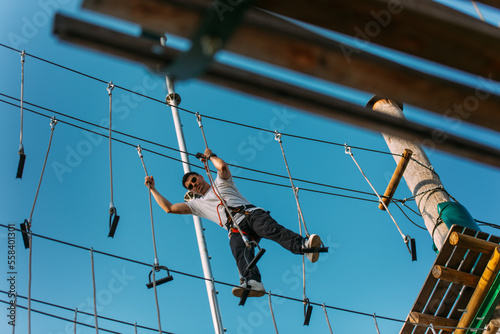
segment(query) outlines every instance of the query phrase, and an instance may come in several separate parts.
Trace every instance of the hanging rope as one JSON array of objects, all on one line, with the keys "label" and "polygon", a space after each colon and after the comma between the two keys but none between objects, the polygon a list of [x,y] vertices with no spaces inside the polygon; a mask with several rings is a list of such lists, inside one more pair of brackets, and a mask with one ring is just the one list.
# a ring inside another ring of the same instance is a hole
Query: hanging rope
[{"label": "hanging rope", "polygon": [[77,334],[77,320],[78,308],[75,308],[74,323],[74,334]]},{"label": "hanging rope", "polygon": [[37,199],[43,178],[44,172],[48,158],[51,146],[54,131],[57,120],[53,116],[50,123],[51,129],[51,133],[48,146],[43,165],[41,174],[37,188],[33,205],[30,214],[29,219],[22,223],[21,227],[25,248],[29,248],[29,268],[28,291],[28,334],[32,333],[31,332],[31,300],[32,266],[32,234],[31,230],[32,218],[34,211]]},{"label": "hanging rope", "polygon": [[94,265],[93,248],[90,249],[91,261],[92,280],[93,288],[93,304],[94,310],[95,328],[96,334],[98,334],[99,327],[98,326],[97,306],[96,305],[96,291],[95,276]]},{"label": "hanging rope", "polygon": [[330,334],[333,334],[331,326],[328,315],[326,308],[324,303],[323,302],[322,307],[323,309],[325,314],[326,320],[329,330]]},{"label": "hanging rope", "polygon": [[270,310],[276,334],[279,334],[278,331],[276,322],[272,305],[271,296],[271,291],[268,291],[268,295],[269,303]]},{"label": "hanging rope", "polygon": [[107,90],[109,98],[109,157],[110,179],[110,202],[109,215],[110,213],[109,222],[109,232],[108,237],[113,237],[120,217],[117,215],[117,211],[114,206],[113,193],[113,182],[112,159],[112,92],[114,85],[112,81],[108,83]]},{"label": "hanging rope", "polygon": [[485,19],[480,10],[476,2],[477,1],[471,0],[472,3],[480,19],[480,20],[484,22],[485,20]]},{"label": "hanging rope", "polygon": [[295,187],[291,175],[287,161],[282,143],[281,137],[281,133],[277,131],[275,131],[275,140],[279,143],[287,171],[296,202],[297,207],[299,216],[299,228],[301,236],[302,234],[302,226],[304,230],[306,237],[309,237],[309,233],[307,229],[301,208],[298,198],[298,188]]},{"label": "hanging rope", "polygon": [[[154,292],[155,296],[155,300],[157,311],[159,330],[160,334],[162,332],[161,325],[161,321],[159,304],[157,290],[156,285],[155,272],[160,270],[157,253],[156,243],[155,238],[154,224],[153,217],[152,205],[151,192],[151,185],[152,184],[148,183],[148,187],[149,205],[151,225],[153,245],[155,259],[154,260],[153,268],[151,272],[153,280],[152,285]],[[145,165],[142,153],[142,149],[140,145],[137,146],[137,151],[142,163],[146,176],[149,176]]]},{"label": "hanging rope", "polygon": [[19,161],[17,173],[15,178],[22,178],[23,171],[26,157],[24,153],[23,138],[23,113],[24,107],[23,109],[24,95],[24,72],[25,56],[26,54],[24,49],[21,53],[21,86],[20,109],[20,142],[18,154],[19,154]]},{"label": "hanging rope", "polygon": [[376,317],[376,316],[374,312],[373,317],[377,333],[377,334],[381,334],[380,333]]},{"label": "hanging rope", "polygon": [[384,207],[386,211],[389,215],[397,228],[407,247],[409,251],[412,256],[412,260],[415,261],[416,260],[415,243],[414,239],[410,238],[408,235],[404,235],[401,230],[395,219],[385,203],[380,196],[372,184],[369,180],[356,160],[352,152],[351,147],[345,144],[345,153],[351,156],[352,159],[356,165],[367,182],[370,186],[377,197],[378,197],[379,201]]}]

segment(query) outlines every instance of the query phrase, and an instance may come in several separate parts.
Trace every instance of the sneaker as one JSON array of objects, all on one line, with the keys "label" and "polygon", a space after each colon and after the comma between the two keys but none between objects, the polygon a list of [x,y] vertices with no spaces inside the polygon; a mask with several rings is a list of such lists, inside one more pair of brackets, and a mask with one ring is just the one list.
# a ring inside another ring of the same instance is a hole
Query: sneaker
[{"label": "sneaker", "polygon": [[[262,283],[255,280],[249,280],[248,283],[250,291],[248,295],[248,297],[259,297],[263,296],[266,292],[264,287]],[[238,287],[234,287],[232,290],[233,295],[237,297],[241,297],[243,293],[247,288],[247,284],[245,282]]]},{"label": "sneaker", "polygon": [[[303,248],[307,249],[308,248],[314,248],[321,247],[322,243],[321,239],[318,235],[314,234],[313,234],[309,236],[309,237],[305,242]],[[317,252],[315,253],[305,253],[306,257],[313,263],[315,263],[319,258],[319,253]]]}]

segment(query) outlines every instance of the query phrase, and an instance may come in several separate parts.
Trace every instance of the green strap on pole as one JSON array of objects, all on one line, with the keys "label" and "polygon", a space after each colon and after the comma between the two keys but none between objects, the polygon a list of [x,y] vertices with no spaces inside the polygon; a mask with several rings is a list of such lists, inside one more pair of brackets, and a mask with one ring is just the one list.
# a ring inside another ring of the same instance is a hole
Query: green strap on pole
[{"label": "green strap on pole", "polygon": [[[470,328],[485,328],[488,324],[494,311],[496,307],[500,301],[500,275],[497,275],[489,291],[476,315],[473,321],[470,326]],[[474,334],[478,332],[475,330],[468,330],[465,334]]]},{"label": "green strap on pole", "polygon": [[192,44],[190,50],[182,54],[166,69],[159,70],[165,73],[173,80],[183,80],[199,76],[208,67],[212,60],[215,53],[223,47],[232,35],[243,18],[245,12],[250,6],[253,0],[215,0],[207,10],[201,23],[191,40]]}]

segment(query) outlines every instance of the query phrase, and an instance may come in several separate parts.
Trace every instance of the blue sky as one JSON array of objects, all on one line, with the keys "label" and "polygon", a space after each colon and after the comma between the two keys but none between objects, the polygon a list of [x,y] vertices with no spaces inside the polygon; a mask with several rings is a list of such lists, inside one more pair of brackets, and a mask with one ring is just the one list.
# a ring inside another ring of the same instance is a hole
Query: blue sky
[{"label": "blue sky", "polygon": [[[389,215],[376,208],[375,197],[298,182],[301,205],[309,231],[321,235],[330,252],[322,255],[318,264],[307,264],[307,295],[311,301],[339,308],[327,310],[334,333],[358,332],[376,333],[373,318],[352,311],[401,320],[405,319],[435,259],[428,231],[417,228],[393,206],[392,211],[403,232],[417,240],[418,261],[413,263]],[[138,261],[152,264],[154,259],[147,190],[143,184],[144,172],[134,144],[177,159],[178,152],[119,135],[113,136],[131,144],[113,143],[114,202],[121,219],[114,239],[107,238],[110,194],[107,139],[60,122],[56,126],[51,149],[32,220],[34,233]],[[166,94],[164,79],[149,72],[143,66],[58,41],[52,33],[52,20],[55,9],[134,33],[138,28],[96,17],[78,8],[81,2],[72,0],[26,1],[4,1],[0,5],[2,15],[0,43],[86,74],[162,101]],[[181,107],[205,115],[274,131],[375,150],[388,151],[381,134],[313,115],[305,111],[265,101],[194,79],[176,83],[176,90],[182,97]],[[24,110],[24,145],[27,158],[22,180],[15,179],[18,159],[20,108],[1,102],[1,153],[4,158],[0,166],[1,192],[1,225],[18,224],[29,218],[50,134],[49,118]],[[27,56],[25,66],[24,101],[90,122],[107,126],[108,112],[107,84]],[[91,264],[89,251],[34,237],[32,298],[93,314]],[[149,267],[94,253],[98,315],[157,329],[156,310],[153,291],[146,289]],[[468,208],[475,219],[499,224],[497,206],[500,185],[499,170],[431,149],[426,150],[448,193]],[[284,136],[283,143],[292,177],[360,191],[372,191],[343,147]],[[205,118],[204,126],[208,142],[214,152],[231,164],[282,175],[287,174],[279,146],[271,133]],[[173,272],[174,281],[158,287],[163,330],[178,333],[209,333],[213,330],[204,281]],[[177,144],[170,107],[115,87],[113,91],[113,124],[116,130],[176,149]],[[200,276],[202,272],[191,216],[168,216],[155,204],[153,208],[159,263],[175,271]],[[249,299],[242,308],[228,286],[216,284],[223,322],[229,333],[274,333],[267,298]],[[267,252],[259,263],[265,287],[272,293],[302,299],[301,260],[270,241],[262,241]],[[268,209],[277,221],[291,229],[298,230],[297,210],[291,189],[237,178],[241,192],[253,203]],[[315,307],[308,327],[303,327],[303,307],[301,303],[273,297],[273,308],[280,333],[329,333],[321,307]],[[212,222],[203,220],[213,273],[217,281],[237,284],[238,276],[225,231]],[[260,71],[362,105],[369,100],[370,94],[255,64],[226,53],[220,59],[241,66],[250,66]],[[149,173],[155,176],[157,188],[173,202],[182,201],[184,191],[181,186],[182,168],[180,162],[144,151],[144,159]],[[354,149],[354,155],[377,190],[382,193],[395,167],[394,159],[389,155]],[[21,83],[21,61],[18,52],[0,46],[1,74],[0,93],[19,99]],[[73,324],[32,312],[32,333],[56,334],[73,332]],[[28,294],[28,254],[19,235],[16,239],[16,290],[21,297]],[[204,143],[195,118],[191,113],[180,111],[188,152],[204,151]],[[456,122],[445,129],[499,148],[499,135]],[[408,118],[434,126],[442,126],[441,118],[407,105],[405,111]],[[288,180],[233,167],[234,176],[288,185]],[[7,229],[1,228],[0,235],[2,290],[7,290]],[[33,309],[70,319],[75,316],[72,312],[33,302]],[[133,327],[100,319],[99,327],[123,333],[133,333]],[[378,319],[380,333],[396,333],[401,327],[401,322]],[[26,333],[27,311],[20,308],[17,317],[17,333]],[[107,131],[58,115],[60,120],[102,133]],[[0,331],[11,331],[6,319],[7,306],[2,304]],[[479,79],[459,74],[439,72],[476,85]],[[396,192],[395,198],[411,197],[403,182]],[[474,15],[473,6],[467,1],[456,1],[460,8]],[[306,189],[366,198],[372,202],[310,191]],[[493,23],[499,15],[483,7],[483,15]],[[444,71],[441,67],[416,62],[423,70]],[[78,314],[79,321],[93,325],[94,317]],[[78,326],[78,333],[94,333],[95,329]],[[29,106],[24,107],[52,116],[52,112]],[[420,225],[424,225],[419,217],[409,212],[410,217]],[[2,96],[2,100],[18,105],[18,101]],[[183,43],[171,37],[170,42],[180,47]],[[496,230],[483,227],[484,232],[497,234]],[[19,305],[27,306],[26,299],[19,299]]]}]

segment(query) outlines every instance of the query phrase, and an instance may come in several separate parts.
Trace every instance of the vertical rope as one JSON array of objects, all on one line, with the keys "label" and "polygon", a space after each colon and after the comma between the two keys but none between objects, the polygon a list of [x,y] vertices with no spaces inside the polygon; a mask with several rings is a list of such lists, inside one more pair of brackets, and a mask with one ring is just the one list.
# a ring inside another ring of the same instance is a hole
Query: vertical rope
[{"label": "vertical rope", "polygon": [[74,324],[74,334],[77,334],[76,327],[77,329],[77,320],[78,308],[75,309]]},{"label": "vertical rope", "polygon": [[[17,308],[17,292],[15,292],[14,297],[14,317],[16,316]],[[15,323],[14,321],[12,328],[12,334],[15,334]]]},{"label": "vertical rope", "polygon": [[483,21],[485,21],[484,17],[481,12],[476,2],[477,1],[471,0],[472,3],[475,9],[478,14],[479,18]]},{"label": "vertical rope", "polygon": [[287,161],[282,143],[281,136],[281,134],[276,131],[275,132],[275,139],[280,145],[280,146],[286,167],[291,185],[294,195],[296,201],[297,207],[299,214],[299,223],[301,223],[300,229],[302,229],[302,225],[304,228],[304,230],[307,237],[310,235],[307,229],[301,208],[298,198],[298,188],[295,187],[293,181]]},{"label": "vertical rope", "polygon": [[380,334],[380,333],[376,317],[375,313],[374,312],[373,317],[374,320],[377,333]]},{"label": "vertical rope", "polygon": [[330,333],[333,334],[331,326],[327,312],[326,308],[324,303],[323,302],[322,307],[324,311],[327,323],[329,330]]},{"label": "vertical rope", "polygon": [[113,193],[113,182],[112,161],[112,91],[114,87],[114,85],[112,81],[108,82],[107,90],[109,98],[109,157],[110,179],[110,210],[114,208]]},{"label": "vertical rope", "polygon": [[92,280],[93,288],[93,304],[94,310],[95,326],[96,334],[98,334],[98,319],[97,315],[96,296],[96,287],[95,280],[94,263],[93,252],[93,248],[90,249],[91,261]]},{"label": "vertical rope", "polygon": [[31,334],[31,296],[32,276],[32,234],[31,229],[28,230],[29,246],[29,262],[28,293],[28,334]]},{"label": "vertical rope", "polygon": [[279,334],[278,331],[276,322],[272,305],[271,296],[271,291],[268,292],[269,304],[270,310],[274,326],[276,333],[277,334]]},{"label": "vertical rope", "polygon": [[135,322],[134,325],[134,333],[137,334],[137,322]]},{"label": "vertical rope", "polygon": [[22,154],[24,153],[23,140],[23,111],[24,91],[24,72],[25,56],[26,54],[24,49],[21,53],[21,86],[20,107],[20,140],[19,153]]},{"label": "vertical rope", "polygon": [[[151,185],[152,184],[148,183],[148,190],[149,204],[150,216],[152,235],[154,254],[155,257],[152,271],[153,285],[158,318],[159,330],[160,334],[162,332],[161,327],[161,322],[160,311],[157,292],[156,284],[155,273],[158,270],[159,264],[157,253],[157,250],[155,238],[154,222],[153,217],[152,203],[151,192]],[[142,153],[142,149],[140,145],[137,146],[137,151],[142,163],[146,176],[149,176],[144,161]]]}]

